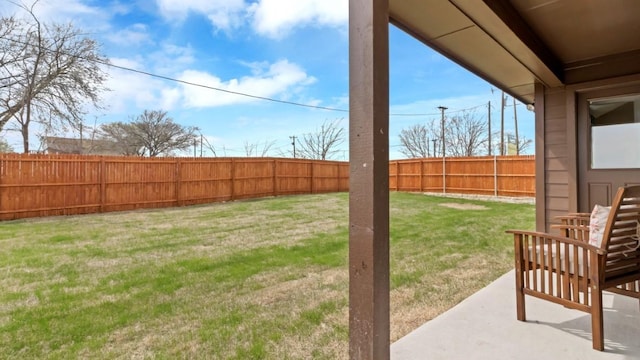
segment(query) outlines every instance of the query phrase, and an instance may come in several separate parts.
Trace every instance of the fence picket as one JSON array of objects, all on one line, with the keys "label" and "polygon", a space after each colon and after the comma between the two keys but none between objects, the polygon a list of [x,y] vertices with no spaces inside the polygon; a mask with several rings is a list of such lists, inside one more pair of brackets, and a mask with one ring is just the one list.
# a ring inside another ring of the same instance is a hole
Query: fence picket
[{"label": "fence picket", "polygon": [[[152,158],[100,156],[0,154],[0,220],[58,215],[129,210],[141,208],[169,207],[267,196],[345,191],[349,189],[349,162],[275,158]],[[535,196],[535,162],[533,156],[503,156],[471,158],[446,158],[447,179],[443,179],[444,163],[441,158],[414,159],[390,161],[389,190],[436,192],[445,191],[462,193],[516,196]]]}]

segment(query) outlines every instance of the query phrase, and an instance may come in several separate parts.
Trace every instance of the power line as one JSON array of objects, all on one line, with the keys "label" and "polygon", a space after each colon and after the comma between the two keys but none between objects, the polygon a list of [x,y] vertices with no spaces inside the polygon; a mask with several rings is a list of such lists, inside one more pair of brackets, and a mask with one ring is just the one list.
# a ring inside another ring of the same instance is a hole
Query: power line
[{"label": "power line", "polygon": [[[301,103],[276,99],[239,92],[229,90],[197,83],[187,81],[166,76],[126,67],[96,60],[95,61],[104,65],[116,68],[123,70],[141,74],[165,80],[208,89],[256,99],[291,105],[330,111],[350,113],[348,109],[335,108]],[[424,113],[390,113],[389,116],[404,116],[409,117],[430,116],[439,115],[439,113],[432,114]],[[454,113],[473,110],[487,105],[481,104],[472,107],[448,111]]]},{"label": "power line", "polygon": [[[99,59],[91,59],[73,54],[66,53],[66,55],[78,58],[87,61],[92,61],[110,67],[151,77],[182,84],[217,91],[250,98],[278,103],[295,106],[336,112],[349,113],[348,109],[337,108],[325,106],[307,104],[291,101],[277,99],[235,91],[188,81],[175,78],[169,76],[152,73],[148,71],[140,70],[120,65],[113,64],[107,61],[103,61]],[[437,116],[441,113],[390,113],[389,116],[404,117],[414,117]],[[455,113],[473,110],[487,105],[485,104],[478,105],[462,109],[450,110],[449,113]],[[32,45],[19,39],[6,38],[1,39],[25,45]],[[53,52],[55,51],[42,46],[45,51]]]},{"label": "power line", "polygon": [[[300,103],[291,101],[282,100],[256,95],[240,92],[192,82],[171,77],[157,74],[124,66],[114,64],[107,61],[103,61],[99,59],[91,59],[73,54],[66,53],[67,56],[70,56],[87,61],[91,61],[106,66],[123,70],[148,76],[164,80],[202,88],[256,99],[297,106],[337,112],[348,112],[350,110],[323,106]],[[32,45],[21,40],[8,38],[3,38],[1,39],[24,45]],[[40,47],[46,51],[53,52],[54,51],[45,47]]]},{"label": "power line", "polygon": [[[442,114],[439,112],[437,113],[391,113],[388,115],[393,116],[404,116],[408,117],[429,116],[439,116]],[[486,107],[487,105],[483,103],[483,104],[461,109],[449,110],[448,113],[455,113],[473,110],[478,109],[476,108]]]},{"label": "power line", "polygon": [[103,65],[128,71],[145,75],[152,77],[183,84],[207,89],[241,96],[262,100],[290,105],[338,112],[349,112],[349,110],[301,103],[290,101],[282,100],[235,91],[220,88],[202,84],[192,82],[157,74],[113,64],[98,60],[94,60]]}]

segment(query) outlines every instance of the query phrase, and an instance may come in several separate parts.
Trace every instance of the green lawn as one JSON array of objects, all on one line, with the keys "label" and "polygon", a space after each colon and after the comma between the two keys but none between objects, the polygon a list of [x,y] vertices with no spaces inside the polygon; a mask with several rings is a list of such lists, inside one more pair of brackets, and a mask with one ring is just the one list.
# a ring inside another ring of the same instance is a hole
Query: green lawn
[{"label": "green lawn", "polygon": [[[171,209],[0,222],[0,357],[22,359],[114,358],[291,359],[325,359],[346,358],[348,349],[348,194],[340,193],[274,198]],[[391,193],[391,303],[392,341],[452,306],[512,268],[512,241],[505,228],[534,228],[534,206],[528,205],[434,197],[417,194]]]}]

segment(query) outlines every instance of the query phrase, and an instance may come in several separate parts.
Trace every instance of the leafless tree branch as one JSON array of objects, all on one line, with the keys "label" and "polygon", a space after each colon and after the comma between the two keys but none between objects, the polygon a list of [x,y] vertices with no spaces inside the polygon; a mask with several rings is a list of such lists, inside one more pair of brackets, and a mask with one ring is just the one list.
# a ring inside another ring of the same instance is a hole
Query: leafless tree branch
[{"label": "leafless tree branch", "polygon": [[345,129],[339,125],[340,120],[335,120],[335,121],[323,123],[320,128],[316,132],[305,134],[302,136],[298,145],[297,156],[302,158],[328,160],[341,151],[337,148],[345,142]]}]

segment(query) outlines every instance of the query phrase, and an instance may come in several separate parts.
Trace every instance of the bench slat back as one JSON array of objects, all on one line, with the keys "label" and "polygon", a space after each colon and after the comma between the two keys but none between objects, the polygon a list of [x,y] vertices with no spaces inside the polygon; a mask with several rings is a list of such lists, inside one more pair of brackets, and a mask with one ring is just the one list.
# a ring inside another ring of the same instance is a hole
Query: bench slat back
[{"label": "bench slat back", "polygon": [[604,271],[604,277],[605,281],[640,272],[640,185],[623,187],[619,188],[613,201],[605,229],[601,247],[607,251],[606,260]]}]

